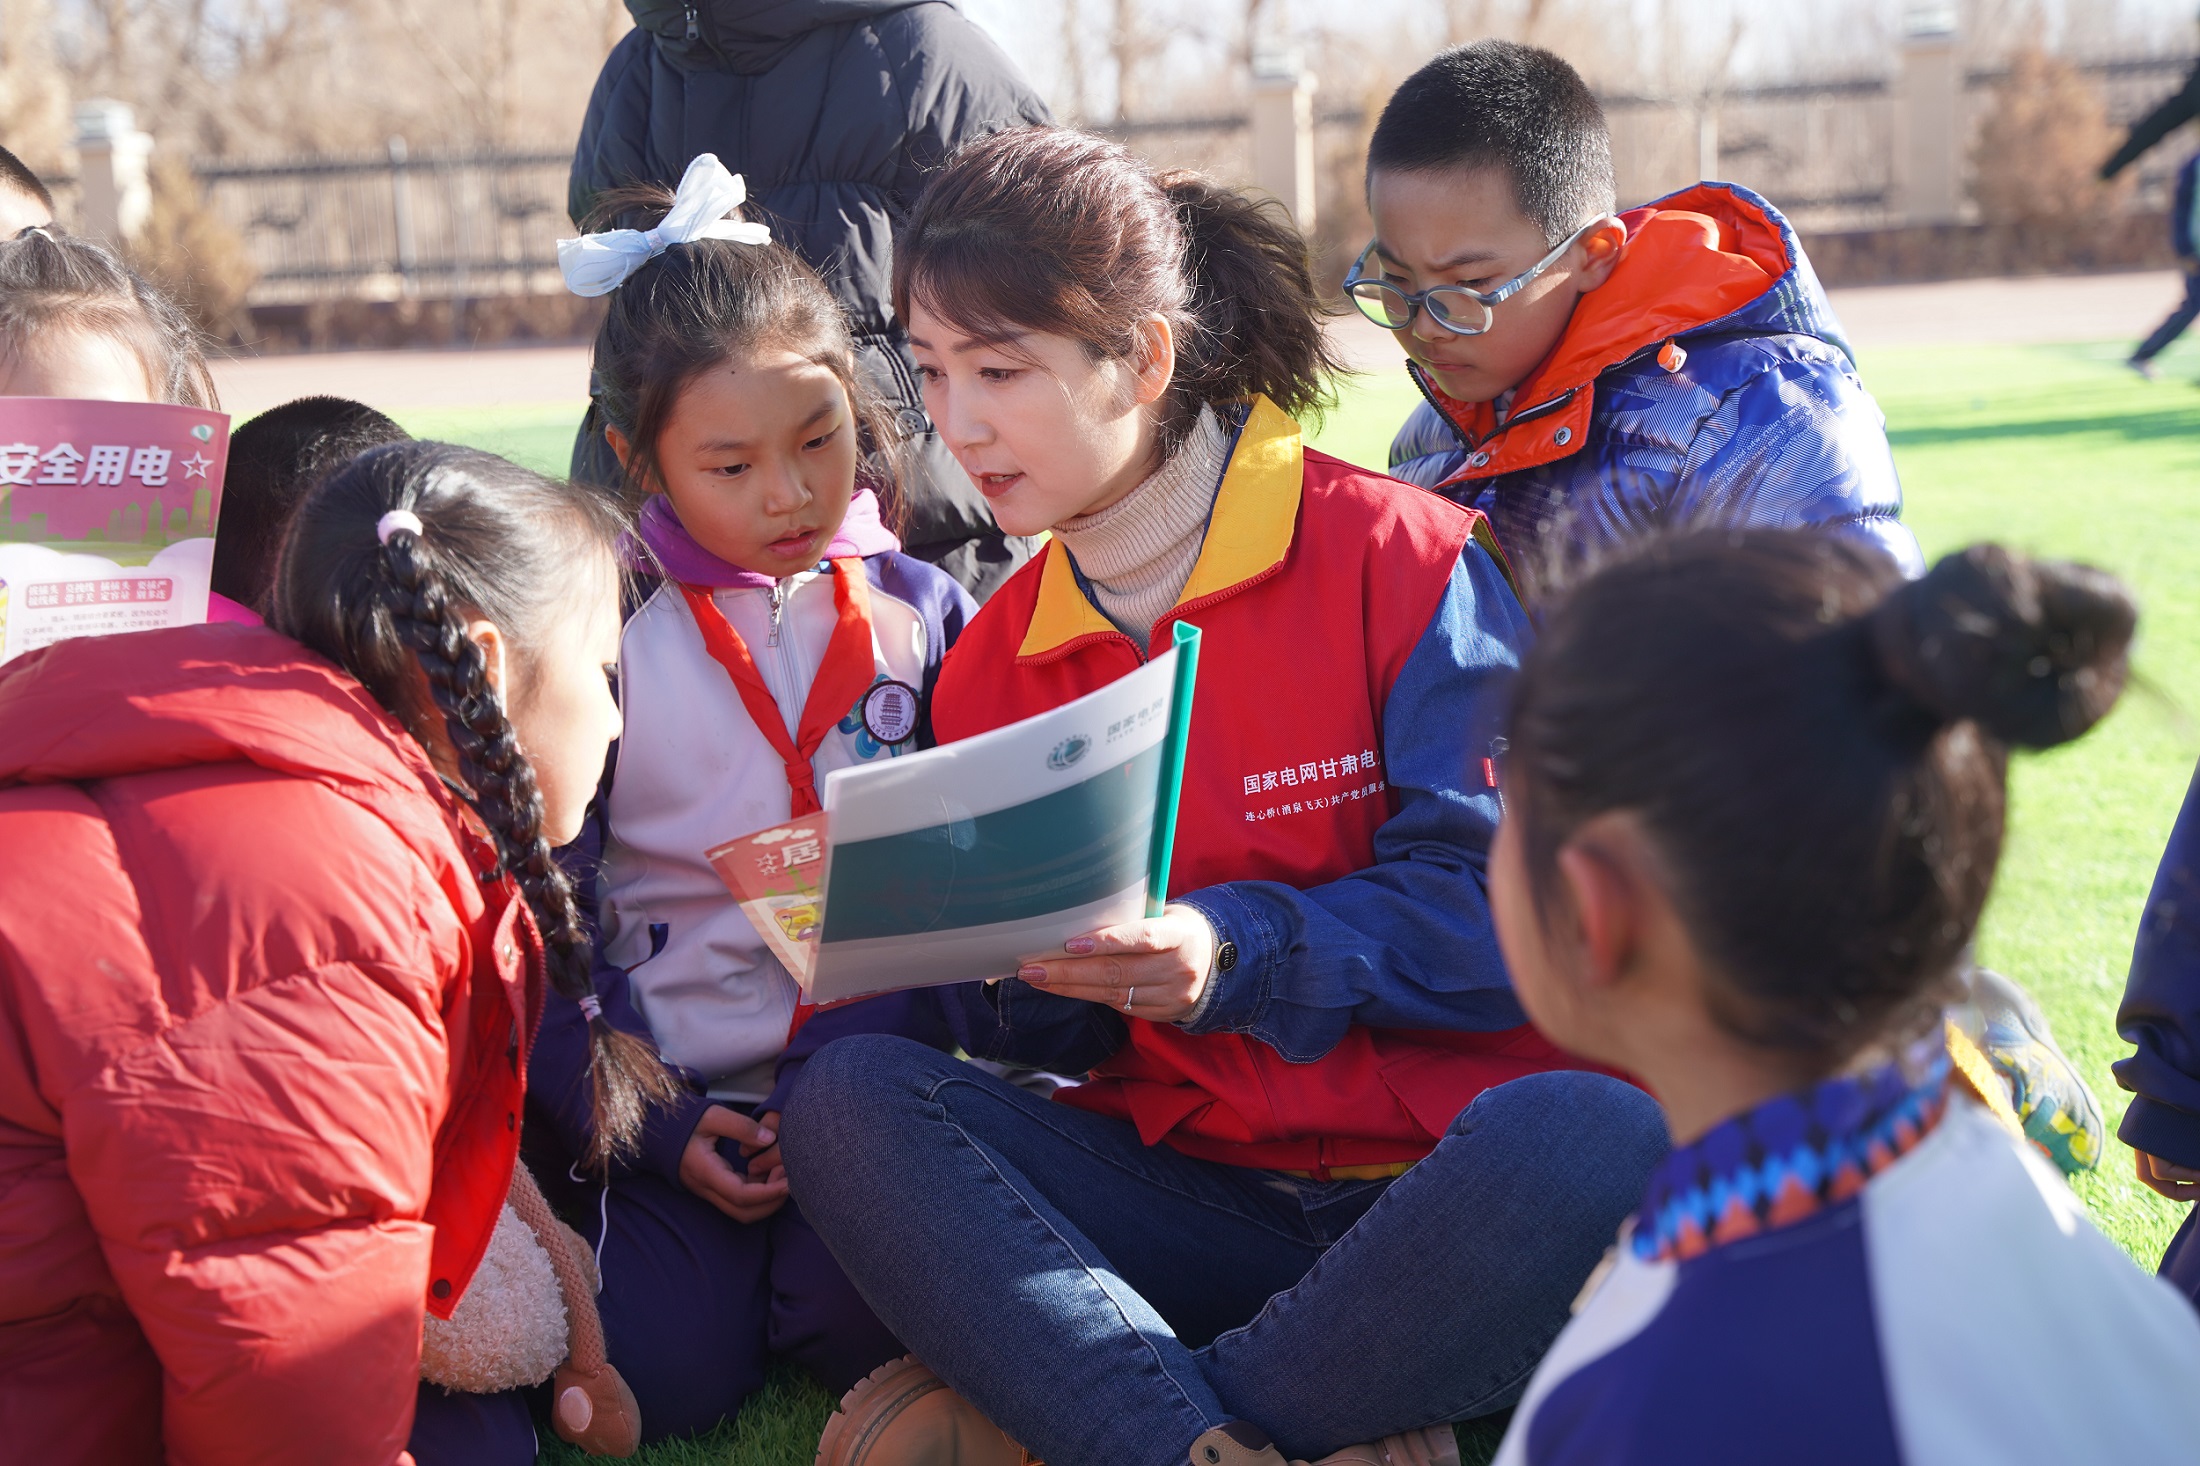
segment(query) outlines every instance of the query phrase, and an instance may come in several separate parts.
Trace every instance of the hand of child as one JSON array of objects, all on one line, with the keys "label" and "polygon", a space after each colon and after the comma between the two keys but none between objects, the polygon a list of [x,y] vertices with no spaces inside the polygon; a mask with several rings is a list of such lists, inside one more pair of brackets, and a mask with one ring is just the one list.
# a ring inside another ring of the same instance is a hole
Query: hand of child
[{"label": "hand of child", "polygon": [[[765,1220],[784,1205],[788,1192],[784,1169],[777,1164],[776,1131],[724,1105],[712,1105],[703,1112],[681,1158],[679,1177],[688,1189],[739,1222],[750,1223]],[[733,1138],[747,1155],[752,1145],[774,1158],[774,1164],[762,1172],[764,1179],[757,1180],[758,1169],[752,1160],[750,1177],[743,1177],[716,1149],[719,1138]]]},{"label": "hand of child", "polygon": [[1136,1017],[1163,1023],[1179,1019],[1197,1007],[1214,961],[1218,938],[1205,916],[1194,907],[1170,904],[1162,916],[1113,926],[1064,943],[1068,956],[1025,959],[1016,976],[1046,992],[1106,1005]]},{"label": "hand of child", "polygon": [[2200,1201],[2200,1170],[2177,1165],[2143,1152],[2135,1152],[2137,1175],[2143,1184],[2168,1199],[2179,1202]]},{"label": "hand of child", "polygon": [[776,1137],[781,1117],[779,1112],[767,1111],[758,1116],[756,1122],[760,1128],[759,1140],[742,1142],[739,1149],[747,1160],[750,1175],[771,1175],[783,1171],[783,1162]]}]

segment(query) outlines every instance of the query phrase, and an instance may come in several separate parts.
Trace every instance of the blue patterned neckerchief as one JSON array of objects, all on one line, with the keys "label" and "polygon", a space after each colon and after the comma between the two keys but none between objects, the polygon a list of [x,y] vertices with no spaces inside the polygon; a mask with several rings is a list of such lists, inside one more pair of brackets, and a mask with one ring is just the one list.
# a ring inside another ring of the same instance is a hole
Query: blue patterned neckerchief
[{"label": "blue patterned neckerchief", "polygon": [[1912,1085],[1892,1062],[1859,1075],[1834,1077],[1801,1092],[1778,1096],[1719,1124],[1694,1142],[1671,1153],[1656,1172],[1633,1226],[1631,1244],[1637,1257],[1652,1261],[1687,1260],[1719,1245],[1792,1224],[1859,1193],[1867,1181],[1911,1150],[1940,1123],[1947,1103],[1949,1066],[1944,1049],[1932,1062],[1922,1082]]}]

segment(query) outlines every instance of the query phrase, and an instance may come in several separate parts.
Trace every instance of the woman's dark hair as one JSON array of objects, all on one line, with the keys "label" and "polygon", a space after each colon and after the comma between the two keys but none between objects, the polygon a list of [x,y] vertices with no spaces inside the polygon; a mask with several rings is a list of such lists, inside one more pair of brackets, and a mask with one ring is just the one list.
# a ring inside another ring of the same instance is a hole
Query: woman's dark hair
[{"label": "woman's dark hair", "polygon": [[[777,243],[758,245],[707,238],[673,245],[630,275],[612,294],[593,349],[597,410],[630,442],[635,466],[624,475],[630,493],[647,493],[657,481],[656,446],[675,403],[688,383],[727,358],[777,346],[831,371],[847,393],[863,457],[860,480],[879,494],[888,525],[896,524],[901,510],[895,490],[902,447],[908,435],[877,389],[859,373],[855,341],[847,316],[820,277],[793,251]],[[582,225],[588,230],[655,227],[673,206],[674,194],[660,185],[640,184],[603,192]]]},{"label": "woman's dark hair", "polygon": [[[446,744],[457,762],[453,786],[484,822],[543,935],[550,982],[576,1001],[592,994],[592,951],[568,878],[551,853],[534,775],[488,678],[488,660],[464,630],[470,615],[488,619],[510,640],[521,675],[570,601],[571,589],[592,565],[617,577],[616,544],[626,525],[622,512],[601,493],[548,479],[487,453],[440,443],[408,442],[368,450],[322,482],[297,508],[285,542],[270,609],[271,624],[351,672],[431,755]],[[599,1168],[633,1147],[650,1106],[674,1098],[678,1086],[648,1044],[596,1017],[590,1019],[594,1097],[593,1161]],[[400,528],[380,543],[377,524],[391,510],[408,510],[423,523],[421,534]]]},{"label": "woman's dark hair", "polygon": [[31,227],[0,243],[0,360],[18,358],[40,334],[73,329],[108,337],[124,343],[142,363],[156,401],[211,409],[218,407],[218,395],[205,356],[202,338],[181,308],[101,245],[69,235],[54,225]]},{"label": "woman's dark hair", "polygon": [[894,246],[893,300],[897,316],[906,322],[913,301],[980,340],[1029,330],[1076,339],[1097,360],[1133,360],[1141,348],[1140,323],[1156,313],[1170,320],[1178,366],[1159,424],[1165,452],[1184,440],[1205,406],[1265,395],[1293,416],[1317,410],[1331,401],[1330,378],[1343,368],[1321,328],[1324,313],[1303,239],[1276,205],[1255,201],[1188,171],[1157,172],[1114,142],[1062,127],[1025,127],[991,134],[965,145],[931,178]]},{"label": "woman's dark hair", "polygon": [[1882,551],[1816,531],[1701,532],[1648,543],[1560,594],[1522,665],[1511,723],[1509,818],[1518,819],[1536,904],[1548,910],[1557,853],[1586,821],[1612,810],[1632,813],[1660,855],[1671,900],[1719,978],[1711,994],[1714,1017],[1738,1038],[1836,1066],[1890,1030],[1922,1017],[1972,937],[2001,851],[2007,747],[2043,748],[2075,738],[2106,714],[2122,689],[2137,612],[2122,584],[2106,573],[1981,545],[1941,560],[1924,579],[1907,583]]}]

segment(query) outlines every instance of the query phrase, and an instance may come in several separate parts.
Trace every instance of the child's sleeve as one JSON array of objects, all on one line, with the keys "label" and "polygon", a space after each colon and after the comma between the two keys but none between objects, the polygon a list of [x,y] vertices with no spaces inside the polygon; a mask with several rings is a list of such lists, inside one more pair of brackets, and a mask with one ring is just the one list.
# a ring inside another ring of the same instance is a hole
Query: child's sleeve
[{"label": "child's sleeve", "polygon": [[2135,1096],[2117,1132],[2130,1147],[2181,1166],[2200,1168],[2200,770],[2196,773],[2165,851],[2140,922],[2124,998],[2117,1015],[2117,1030],[2137,1051],[2112,1066],[2118,1083]]},{"label": "child's sleeve", "polygon": [[758,1109],[763,1113],[784,1113],[787,1099],[809,1058],[833,1040],[855,1034],[888,1034],[906,1037],[943,1051],[952,1049],[956,1042],[943,1011],[941,989],[931,988],[889,993],[820,1009],[805,1022],[776,1061],[774,1090]]},{"label": "child's sleeve", "polygon": [[[549,1128],[569,1162],[587,1157],[594,1142],[591,1042],[588,1022],[575,1000],[552,990],[546,997],[537,1037],[528,1064],[527,1123]],[[573,885],[595,952],[592,983],[606,1020],[613,1026],[655,1043],[652,1034],[634,1002],[628,973],[601,956],[602,934],[595,895],[595,877],[600,868],[606,834],[601,793],[588,814],[580,836],[557,854]],[[646,1170],[678,1185],[681,1156],[709,1100],[703,1095],[700,1076],[674,1065],[687,1090],[675,1103],[651,1109],[635,1155],[612,1166],[614,1175]]]},{"label": "child's sleeve", "polygon": [[1741,525],[1780,527],[1822,526],[1877,546],[1913,577],[1923,573],[1923,558],[1912,532],[1899,521],[1903,495],[1879,407],[1860,382],[1827,347],[1827,356],[1782,354],[1729,390],[1697,431],[1683,460],[1664,519],[1675,528]]},{"label": "child's sleeve", "polygon": [[1395,811],[1373,836],[1376,864],[1333,882],[1303,890],[1276,882],[1234,881],[1183,895],[1239,953],[1232,970],[1213,973],[1203,1005],[1185,1025],[1192,1032],[1236,1032],[1259,1038],[1293,1062],[1309,1062],[1328,1052],[1351,1026],[1495,1032],[1525,1023],[1497,947],[1486,898],[1486,858],[1502,808],[1483,761],[1497,757],[1511,680],[1530,631],[1525,615],[1489,554],[1470,541],[1453,567],[1444,597],[1387,696],[1382,713],[1382,774],[1396,797]]}]

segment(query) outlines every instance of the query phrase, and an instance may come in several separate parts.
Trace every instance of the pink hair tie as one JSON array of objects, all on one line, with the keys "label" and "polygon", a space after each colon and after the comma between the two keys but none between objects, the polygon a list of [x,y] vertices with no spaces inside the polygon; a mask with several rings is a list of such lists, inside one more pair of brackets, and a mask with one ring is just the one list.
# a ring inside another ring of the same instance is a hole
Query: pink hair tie
[{"label": "pink hair tie", "polygon": [[424,535],[424,524],[417,515],[409,511],[400,509],[387,512],[377,522],[376,530],[378,541],[386,546],[393,535],[400,530],[408,531],[417,537]]},{"label": "pink hair tie", "polygon": [[593,1021],[602,1016],[602,1006],[599,998],[592,993],[581,997],[578,1001],[579,1006],[586,1019]]}]

